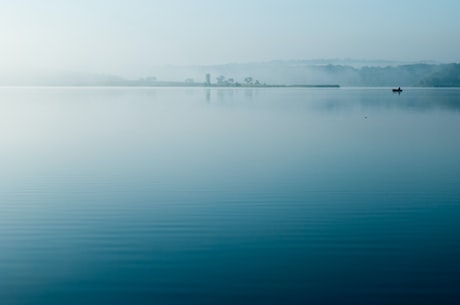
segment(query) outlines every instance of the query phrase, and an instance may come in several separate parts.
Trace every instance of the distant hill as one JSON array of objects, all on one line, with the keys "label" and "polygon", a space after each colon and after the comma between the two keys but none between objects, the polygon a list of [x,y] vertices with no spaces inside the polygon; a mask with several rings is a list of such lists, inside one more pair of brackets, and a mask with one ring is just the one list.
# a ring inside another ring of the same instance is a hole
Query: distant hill
[{"label": "distant hill", "polygon": [[[307,84],[338,84],[342,86],[433,86],[460,86],[460,64],[448,64],[416,63],[400,64],[392,62],[335,61],[329,63],[325,60],[318,60],[314,61],[277,61],[257,63],[236,63],[221,65],[184,67],[170,66],[152,68],[150,74],[158,76],[158,79],[179,80],[190,78],[198,82],[204,82],[206,73],[211,74],[211,82],[217,82],[219,78],[231,79],[240,82],[249,77],[262,83],[284,85]],[[336,64],[339,62],[347,63],[349,64]],[[374,65],[366,65],[368,63]]]},{"label": "distant hill", "polygon": [[426,77],[422,79],[419,83],[421,86],[444,87],[460,87],[460,64],[447,64],[445,65],[441,65]]},{"label": "distant hill", "polygon": [[276,85],[328,85],[335,84],[343,86],[395,86],[460,87],[460,63],[447,64],[419,63],[400,64],[391,62],[379,61],[372,62],[343,60],[330,61],[322,60],[275,61],[256,63],[234,63],[222,65],[196,66],[159,66],[146,68],[142,77],[134,78],[129,78],[111,75],[89,73],[47,72],[22,73],[17,71],[13,74],[8,74],[0,71],[0,85],[7,86],[134,86],[163,86],[174,85],[193,86],[202,85],[208,81],[212,84],[222,84],[226,85],[247,84],[249,78],[253,84]]},{"label": "distant hill", "polygon": [[437,87],[442,86],[460,86],[460,64],[409,64],[390,66],[368,66],[356,67],[345,65],[301,63],[295,62],[272,62],[274,63],[262,64],[230,65],[212,68],[218,73],[239,76],[244,73],[264,82],[282,84],[339,84],[342,86],[433,86]]}]

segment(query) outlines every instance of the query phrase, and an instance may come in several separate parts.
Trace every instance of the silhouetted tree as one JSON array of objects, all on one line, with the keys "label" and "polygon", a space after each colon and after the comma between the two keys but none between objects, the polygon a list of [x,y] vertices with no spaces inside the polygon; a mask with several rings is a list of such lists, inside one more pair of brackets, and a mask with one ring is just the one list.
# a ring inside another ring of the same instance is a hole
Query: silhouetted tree
[{"label": "silhouetted tree", "polygon": [[247,77],[243,80],[249,85],[251,85],[253,81],[253,78],[251,77]]},{"label": "silhouetted tree", "polygon": [[216,80],[218,85],[223,85],[225,82],[225,77],[222,75],[216,78]]}]

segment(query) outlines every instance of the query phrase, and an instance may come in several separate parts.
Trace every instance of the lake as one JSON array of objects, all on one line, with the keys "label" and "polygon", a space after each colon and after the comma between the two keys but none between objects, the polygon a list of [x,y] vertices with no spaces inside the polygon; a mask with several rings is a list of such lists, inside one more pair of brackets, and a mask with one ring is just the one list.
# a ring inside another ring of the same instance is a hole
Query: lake
[{"label": "lake", "polygon": [[2,305],[47,304],[457,304],[460,294],[460,89],[433,89],[407,88],[399,95],[386,88],[0,88],[0,301]]}]

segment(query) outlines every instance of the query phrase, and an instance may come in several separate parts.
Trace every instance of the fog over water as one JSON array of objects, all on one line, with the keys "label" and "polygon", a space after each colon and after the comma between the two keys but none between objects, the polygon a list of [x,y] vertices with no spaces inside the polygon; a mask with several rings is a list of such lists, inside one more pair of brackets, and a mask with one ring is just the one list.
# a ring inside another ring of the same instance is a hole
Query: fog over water
[{"label": "fog over water", "polygon": [[171,65],[207,65],[269,61],[273,60],[354,58],[364,60],[380,59],[398,61],[408,61],[433,60],[439,62],[459,62],[460,39],[458,35],[460,3],[454,0],[426,1],[388,1],[381,3],[359,0],[345,1],[333,0],[245,1],[217,2],[201,0],[195,1],[176,0],[170,1],[149,1],[145,0],[123,1],[29,1],[1,1],[0,8],[1,47],[0,64],[3,74],[47,74],[57,75],[64,71],[114,74],[126,77],[139,77],[151,74],[154,66]]}]

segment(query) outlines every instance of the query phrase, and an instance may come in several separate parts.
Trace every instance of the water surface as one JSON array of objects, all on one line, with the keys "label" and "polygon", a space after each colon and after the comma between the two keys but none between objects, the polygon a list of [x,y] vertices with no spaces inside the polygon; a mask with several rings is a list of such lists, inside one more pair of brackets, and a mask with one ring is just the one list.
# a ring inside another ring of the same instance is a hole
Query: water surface
[{"label": "water surface", "polygon": [[0,304],[357,304],[455,304],[460,296],[460,99],[460,89],[408,89],[398,96],[389,89],[360,88],[320,89],[290,88],[235,89],[179,88],[0,88]]}]

